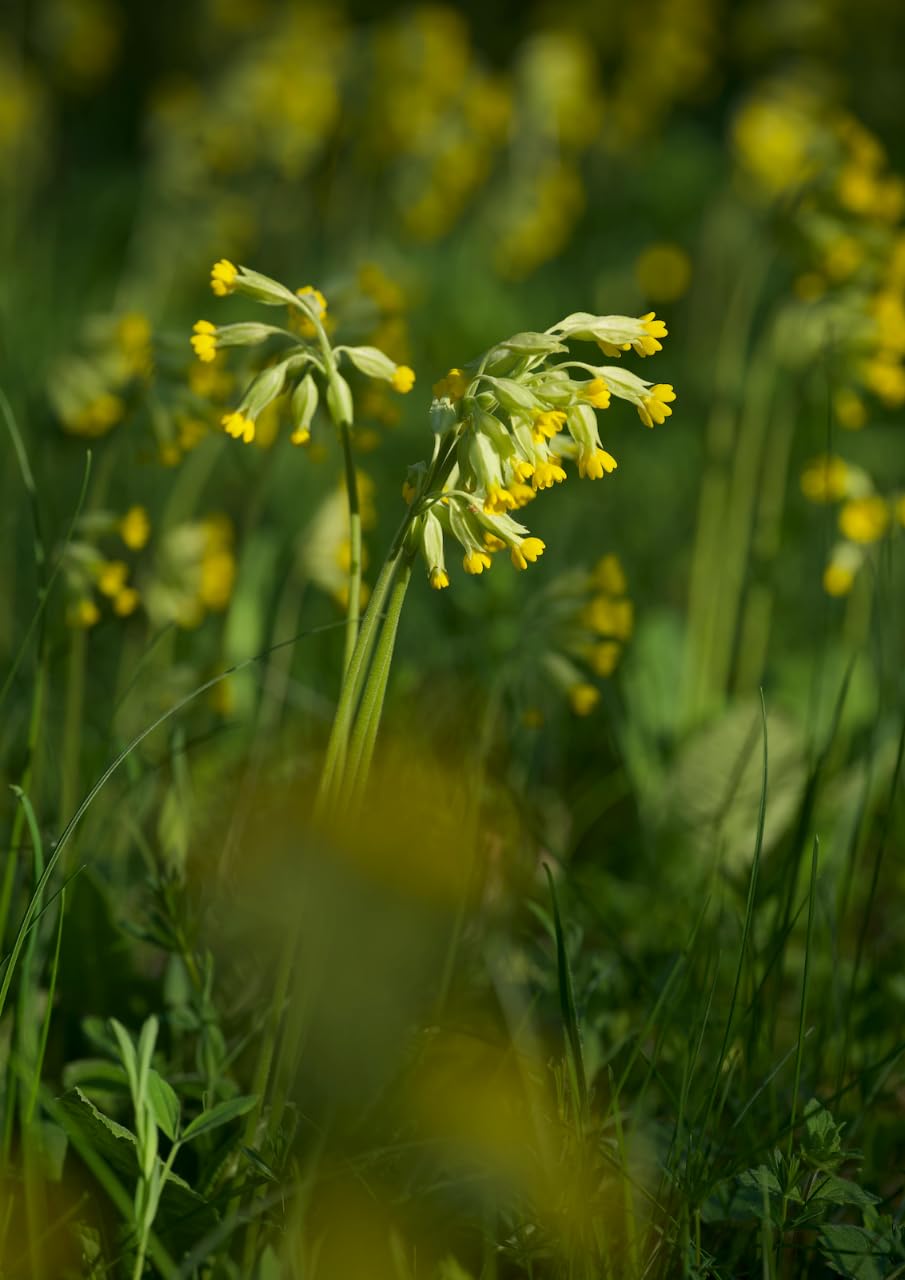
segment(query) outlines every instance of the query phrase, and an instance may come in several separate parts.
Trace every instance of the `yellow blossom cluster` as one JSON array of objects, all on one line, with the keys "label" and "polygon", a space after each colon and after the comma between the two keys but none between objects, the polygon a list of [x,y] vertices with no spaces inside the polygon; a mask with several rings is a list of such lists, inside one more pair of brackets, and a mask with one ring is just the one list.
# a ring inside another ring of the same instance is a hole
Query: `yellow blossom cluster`
[{"label": "yellow blossom cluster", "polygon": [[228,517],[217,514],[203,519],[179,523],[166,530],[157,541],[153,563],[148,573],[143,595],[145,608],[155,626],[175,625],[184,629],[197,628],[209,613],[223,613],[232,599],[236,570],[233,527]]},{"label": "yellow blossom cluster", "polygon": [[105,436],[126,417],[133,388],[149,379],[153,371],[153,348],[150,322],[144,312],[132,311],[116,316],[91,317],[85,324],[78,354],[64,356],[52,365],[48,382],[48,393],[61,427],[68,434],[91,439]]},{"label": "yellow blossom cluster", "polygon": [[119,554],[110,555],[105,548],[112,540],[132,552],[142,552],[150,538],[151,526],[147,511],[141,505],[133,505],[121,516],[111,511],[96,511],[79,518],[73,534],[61,551],[61,565],[67,596],[66,618],[70,626],[87,630],[99,622],[102,616],[101,605],[106,601],[115,616],[125,619],[135,613],[142,601],[142,594],[132,579],[133,567]]},{"label": "yellow blossom cluster", "polygon": [[[237,292],[266,307],[289,307],[287,327],[258,323],[238,323],[218,326],[205,319],[197,321],[190,338],[191,347],[202,366],[214,366],[222,348],[266,346],[274,351],[248,384],[238,404],[221,415],[221,426],[226,434],[245,443],[273,443],[279,405],[288,405],[292,445],[308,445],[313,423],[322,400],[336,428],[351,427],[355,415],[352,391],[339,366],[347,366],[402,395],[410,392],[415,382],[415,373],[408,365],[398,364],[376,346],[333,345],[327,333],[334,328],[324,293],[311,284],[292,291],[277,281],[221,258],[211,269],[210,283],[214,295],[221,298]],[[261,425],[268,417],[272,430],[262,434]]]},{"label": "yellow blossom cluster", "polygon": [[531,628],[534,650],[539,656],[539,666],[533,671],[520,667],[518,680],[530,702],[521,718],[526,728],[539,728],[544,722],[543,704],[549,691],[564,697],[575,716],[588,716],[600,702],[600,689],[596,681],[613,676],[634,628],[634,611],[623,566],[615,554],[604,555],[591,570],[573,569],[554,577],[547,587],[531,599],[525,625]]},{"label": "yellow blossom cluster", "polygon": [[824,589],[832,596],[845,596],[851,591],[858,573],[867,561],[872,548],[887,536],[896,522],[905,526],[905,497],[897,495],[887,498],[875,492],[871,478],[866,471],[848,463],[838,455],[824,455],[809,462],[801,475],[801,489],[806,499],[819,504],[839,504],[837,523],[839,539],[832,548],[823,576]]},{"label": "yellow blossom cluster", "polygon": [[524,507],[540,492],[566,481],[565,461],[575,462],[580,476],[597,480],[617,469],[616,459],[601,444],[596,413],[607,409],[613,397],[631,402],[646,427],[666,421],[676,396],[670,384],[653,384],[620,365],[598,365],[571,358],[570,343],[594,344],[608,359],[617,359],[627,350],[646,357],[660,350],[667,328],[652,312],[641,317],[601,316],[580,312],[568,316],[544,333],[520,333],[490,349],[465,369],[453,368],[435,385],[431,417],[437,440],[433,461],[410,468],[402,491],[415,516],[412,535],[425,561],[431,586],[438,590],[450,585],[444,551],[447,536],[461,544],[465,573],[478,576],[490,568],[494,554],[507,549],[514,568],[523,570],[542,555],[546,545],[511,514]]},{"label": "yellow blossom cluster", "polygon": [[804,249],[794,291],[807,312],[803,323],[819,345],[832,346],[835,370],[834,409],[840,427],[855,430],[865,426],[871,413],[869,397],[894,410],[905,403],[905,178],[890,170],[883,146],[856,118],[832,105],[800,82],[777,82],[753,95],[735,117],[734,140],[741,171],[764,197],[780,202]]}]

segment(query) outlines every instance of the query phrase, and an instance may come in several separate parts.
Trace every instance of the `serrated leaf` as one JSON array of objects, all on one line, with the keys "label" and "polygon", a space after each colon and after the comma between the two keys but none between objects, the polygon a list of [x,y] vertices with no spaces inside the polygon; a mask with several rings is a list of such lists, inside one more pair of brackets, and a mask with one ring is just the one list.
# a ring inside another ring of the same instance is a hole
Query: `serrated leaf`
[{"label": "serrated leaf", "polygon": [[[111,1168],[122,1176],[127,1186],[134,1187],[139,1177],[139,1162],[136,1134],[100,1111],[77,1087],[60,1097],[57,1104],[64,1129],[71,1125]],[[178,1175],[171,1172],[163,1186],[155,1228],[168,1238],[174,1249],[188,1248],[216,1225],[218,1218],[215,1209]],[[158,1168],[162,1170],[162,1162],[158,1160]]]},{"label": "serrated leaf", "polygon": [[247,1113],[257,1102],[256,1096],[244,1095],[220,1103],[199,1115],[185,1128],[182,1137],[182,1142],[187,1142],[211,1130],[229,1122]]}]

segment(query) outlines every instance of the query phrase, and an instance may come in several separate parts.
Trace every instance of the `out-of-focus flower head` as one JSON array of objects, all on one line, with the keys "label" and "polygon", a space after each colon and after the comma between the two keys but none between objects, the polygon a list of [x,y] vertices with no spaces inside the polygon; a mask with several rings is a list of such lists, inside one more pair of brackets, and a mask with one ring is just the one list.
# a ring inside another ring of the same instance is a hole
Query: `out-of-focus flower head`
[{"label": "out-of-focus flower head", "polygon": [[131,311],[117,316],[91,317],[84,323],[76,353],[59,358],[49,371],[48,394],[61,426],[66,433],[87,438],[97,438],[105,435],[126,418],[133,395],[149,380],[153,372],[153,340],[150,322],[143,312]]},{"label": "out-of-focus flower head", "polygon": [[72,536],[61,550],[61,567],[67,600],[66,617],[68,624],[74,628],[87,629],[99,622],[106,608],[117,618],[127,618],[134,614],[143,602],[140,579],[137,585],[135,556],[145,548],[151,535],[150,519],[144,507],[135,504],[122,514],[109,510],[86,512],[77,521]]},{"label": "out-of-focus flower head", "polygon": [[200,625],[208,614],[224,612],[232,597],[236,571],[232,523],[226,516],[217,514],[203,519],[184,522],[163,531],[156,543],[153,564],[149,572],[144,591],[145,608],[155,626],[160,627],[170,624],[183,628],[194,628]]},{"label": "out-of-focus flower head", "polygon": [[[349,590],[349,570],[351,547],[348,501],[343,484],[339,483],[322,501],[310,522],[302,532],[299,542],[299,563],[305,577],[323,590],[343,609],[347,606]],[[363,529],[373,528],[376,518],[374,503],[375,482],[359,469],[356,477]],[[370,593],[368,585],[362,582],[360,606],[365,606]],[[362,569],[367,567],[368,557],[367,544],[362,544]]]}]

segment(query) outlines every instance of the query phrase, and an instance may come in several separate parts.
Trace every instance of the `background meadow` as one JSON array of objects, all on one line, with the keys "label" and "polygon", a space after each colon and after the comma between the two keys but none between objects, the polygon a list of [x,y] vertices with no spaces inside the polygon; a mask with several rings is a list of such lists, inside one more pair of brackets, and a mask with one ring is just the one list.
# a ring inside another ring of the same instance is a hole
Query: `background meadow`
[{"label": "background meadow", "polygon": [[[905,154],[901,131],[905,10],[893,2],[654,0],[642,10],[609,2],[402,5],[275,0],[6,0],[0,19],[0,775],[0,1276],[344,1280],[590,1280],[595,1277],[881,1277],[905,1274],[902,905],[905,596]],[[571,473],[526,512],[547,550],[538,564],[468,577],[451,557],[449,590],[433,591],[418,567],[403,611],[374,764],[361,804],[327,832],[312,824],[312,802],[340,689],[350,549],[342,448],[323,410],[295,448],[286,396],[264,411],[248,446],[223,433],[255,357],[239,347],[199,362],[189,343],[193,323],[256,320],[241,297],[211,297],[210,264],[223,258],[325,295],[330,339],[374,344],[417,375],[408,395],[358,375],[353,436],[370,588],[403,513],[406,468],[429,451],[431,386],[509,334],[545,329],[573,311],[658,316],[670,330],[647,375],[676,387],[672,417],[648,431],[624,405],[601,417],[618,470],[591,484]],[[284,1000],[280,980],[285,938],[298,947]]]}]

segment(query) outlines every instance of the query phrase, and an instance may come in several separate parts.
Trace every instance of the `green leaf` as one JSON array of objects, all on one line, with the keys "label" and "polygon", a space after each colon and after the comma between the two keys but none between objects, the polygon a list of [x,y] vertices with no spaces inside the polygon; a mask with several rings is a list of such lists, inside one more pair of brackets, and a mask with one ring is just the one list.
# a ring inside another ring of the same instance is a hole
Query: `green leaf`
[{"label": "green leaf", "polygon": [[199,1115],[187,1126],[182,1135],[182,1141],[187,1142],[243,1115],[250,1111],[257,1101],[257,1097],[252,1095],[243,1095],[220,1103]]},{"label": "green leaf", "polygon": [[861,1227],[844,1224],[827,1224],[820,1229],[819,1238],[821,1250],[828,1264],[833,1271],[851,1280],[881,1280],[887,1273],[888,1256],[885,1250],[878,1249],[878,1243],[870,1232]]},{"label": "green leaf", "polygon": [[147,1103],[158,1126],[170,1141],[175,1141],[179,1123],[180,1105],[178,1097],[172,1087],[154,1068],[149,1070],[147,1084]]},{"label": "green leaf", "polygon": [[[74,1131],[82,1146],[88,1146],[113,1170],[121,1176],[126,1187],[134,1187],[139,1177],[139,1159],[136,1134],[100,1111],[77,1087],[56,1100],[53,1114],[67,1133]],[[176,1252],[188,1248],[216,1226],[219,1217],[213,1207],[180,1177],[171,1171],[164,1183],[155,1227]],[[157,1166],[163,1169],[158,1157]]]}]

